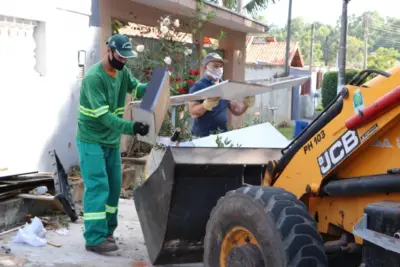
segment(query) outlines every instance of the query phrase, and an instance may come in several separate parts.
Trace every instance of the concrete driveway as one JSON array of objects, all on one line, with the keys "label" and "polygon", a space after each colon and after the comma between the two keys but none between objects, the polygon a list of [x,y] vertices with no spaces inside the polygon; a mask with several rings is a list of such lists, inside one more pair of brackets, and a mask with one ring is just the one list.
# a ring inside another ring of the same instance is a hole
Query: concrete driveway
[{"label": "concrete driveway", "polygon": [[[48,231],[46,235],[47,241],[62,246],[56,247],[49,245],[42,247],[35,247],[25,244],[16,244],[12,243],[12,237],[16,235],[17,231],[0,237],[0,244],[11,249],[10,253],[7,255],[3,249],[0,250],[0,266],[9,267],[54,267],[75,267],[79,266],[90,267],[104,267],[108,266],[117,267],[129,267],[150,266],[146,264],[140,264],[148,261],[148,256],[139,222],[133,200],[129,199],[121,199],[119,209],[119,226],[116,231],[117,244],[120,248],[119,251],[111,253],[107,256],[99,255],[85,250],[84,245],[85,243],[82,235],[83,229],[83,222],[81,217],[76,223],[70,223],[68,235],[64,236],[58,234],[53,231]],[[203,266],[201,265],[189,265],[192,266]]]}]

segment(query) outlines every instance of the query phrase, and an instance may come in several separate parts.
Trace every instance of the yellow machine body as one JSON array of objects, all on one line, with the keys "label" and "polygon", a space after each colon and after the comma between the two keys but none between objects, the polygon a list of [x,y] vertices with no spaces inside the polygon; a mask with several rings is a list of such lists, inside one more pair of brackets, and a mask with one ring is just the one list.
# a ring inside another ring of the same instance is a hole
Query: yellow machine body
[{"label": "yellow machine body", "polygon": [[[347,85],[348,95],[343,101],[341,112],[331,120],[323,127],[291,158],[290,162],[278,176],[272,186],[283,188],[293,193],[300,199],[306,197],[310,212],[314,216],[318,213],[318,230],[322,233],[328,233],[330,223],[351,232],[356,223],[361,219],[364,213],[364,209],[367,204],[383,200],[391,200],[400,201],[400,193],[389,193],[335,197],[326,196],[320,197],[316,196],[324,183],[331,178],[344,179],[386,174],[388,170],[400,167],[400,104],[354,130],[358,139],[357,143],[353,143],[346,149],[346,141],[343,141],[343,137],[349,136],[347,140],[352,140],[355,135],[351,135],[345,124],[347,120],[358,112],[354,109],[354,95],[357,90],[361,93],[364,107],[372,105],[379,99],[400,85],[400,68],[396,68],[391,73],[390,78],[379,75],[370,81],[360,86]],[[328,171],[322,168],[319,161],[320,157],[334,145],[340,150],[338,162],[331,163],[331,167]],[[307,188],[311,189],[314,193],[307,194]],[[268,186],[268,180],[264,179],[264,185]],[[360,238],[356,238],[357,242],[361,242]]]}]

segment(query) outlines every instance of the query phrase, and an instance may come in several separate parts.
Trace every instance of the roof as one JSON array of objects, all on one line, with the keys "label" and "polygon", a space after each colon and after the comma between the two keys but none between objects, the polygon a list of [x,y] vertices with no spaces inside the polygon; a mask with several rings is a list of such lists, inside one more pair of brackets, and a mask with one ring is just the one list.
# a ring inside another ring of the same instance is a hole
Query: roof
[{"label": "roof", "polygon": [[[130,21],[126,26],[122,26],[119,30],[119,33],[126,35],[130,37],[134,37],[149,38],[158,39],[160,38],[160,34],[158,29],[154,27],[141,24],[134,23]],[[180,32],[176,32],[171,39],[177,42],[189,43],[189,44],[193,43],[193,38],[192,34],[188,33]],[[210,45],[218,45],[218,40],[204,36],[204,46],[206,47]]]},{"label": "roof", "polygon": [[[217,4],[206,1],[204,3],[204,8],[203,12],[207,13],[212,12],[215,16],[208,22],[211,24],[221,26],[234,31],[249,33],[265,33],[269,27],[261,22],[240,14],[239,13],[223,7]],[[194,18],[198,0],[130,0],[136,3],[143,5],[168,13],[180,16]]]},{"label": "roof", "polygon": [[[140,24],[129,22],[128,25],[122,27],[118,30],[120,34],[122,34],[133,37],[140,37],[158,39],[160,38],[160,34],[157,28]],[[173,41],[192,43],[192,34],[186,33],[177,32],[172,38]]]},{"label": "roof", "polygon": [[[257,64],[276,65],[278,66],[285,65],[286,53],[286,42],[278,42],[274,37],[268,36],[261,37],[255,36],[248,36],[246,39],[246,64]],[[304,65],[303,57],[302,57],[300,49],[299,42],[291,42],[290,46],[289,57],[290,66],[295,67],[303,67]]]}]

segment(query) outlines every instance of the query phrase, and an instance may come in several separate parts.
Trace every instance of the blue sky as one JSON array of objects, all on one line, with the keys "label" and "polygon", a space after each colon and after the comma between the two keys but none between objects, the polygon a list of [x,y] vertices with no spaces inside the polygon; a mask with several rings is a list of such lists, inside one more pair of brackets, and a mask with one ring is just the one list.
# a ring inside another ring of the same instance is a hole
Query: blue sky
[{"label": "blue sky", "polygon": [[[338,18],[342,10],[342,0],[292,0],[292,17],[302,17],[309,22],[317,21],[328,24],[335,25]],[[400,17],[399,9],[400,5],[400,0],[351,0],[348,7],[349,16],[354,13],[357,15],[369,10],[377,10],[380,14],[385,16]],[[275,4],[271,3],[265,12],[261,13],[267,21],[267,24],[275,24],[279,26],[284,26],[287,21],[289,0],[277,0]],[[310,12],[312,8],[318,11],[314,12]]]}]

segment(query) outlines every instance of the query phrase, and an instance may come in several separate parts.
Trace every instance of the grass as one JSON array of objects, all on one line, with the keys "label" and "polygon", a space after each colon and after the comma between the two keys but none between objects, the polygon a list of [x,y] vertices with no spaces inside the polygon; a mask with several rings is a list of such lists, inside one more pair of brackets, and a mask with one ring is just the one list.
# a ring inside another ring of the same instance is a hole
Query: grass
[{"label": "grass", "polygon": [[277,130],[289,140],[293,139],[294,129],[293,125],[288,127],[278,127]]}]

